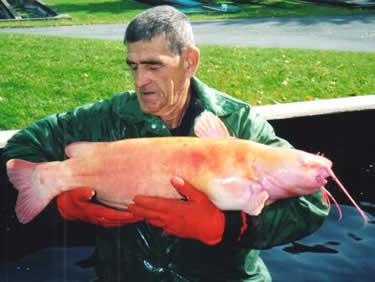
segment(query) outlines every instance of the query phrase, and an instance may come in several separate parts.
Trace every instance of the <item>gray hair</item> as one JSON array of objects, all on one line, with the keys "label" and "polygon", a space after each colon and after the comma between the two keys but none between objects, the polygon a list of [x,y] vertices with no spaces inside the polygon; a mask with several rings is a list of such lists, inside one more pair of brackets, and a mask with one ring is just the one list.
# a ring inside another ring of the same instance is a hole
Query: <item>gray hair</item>
[{"label": "gray hair", "polygon": [[131,21],[126,30],[124,41],[125,44],[132,43],[143,40],[150,40],[155,37],[164,33],[166,37],[170,51],[176,55],[182,55],[182,50],[186,47],[194,46],[195,44],[191,24],[185,14],[170,6],[158,6],[147,10],[138,15]]}]

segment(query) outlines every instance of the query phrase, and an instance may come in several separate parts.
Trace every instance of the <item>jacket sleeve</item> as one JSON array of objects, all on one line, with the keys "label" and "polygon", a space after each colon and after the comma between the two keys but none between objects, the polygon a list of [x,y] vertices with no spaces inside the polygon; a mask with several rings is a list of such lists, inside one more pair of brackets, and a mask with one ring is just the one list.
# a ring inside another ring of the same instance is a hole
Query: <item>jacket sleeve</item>
[{"label": "jacket sleeve", "polygon": [[[283,244],[300,239],[314,232],[320,227],[328,213],[328,205],[323,205],[320,192],[307,196],[302,196],[278,201],[264,208],[261,214],[256,217],[246,215],[246,219],[248,226],[247,230],[243,233],[238,244],[255,249],[264,249]],[[292,147],[287,141],[276,136],[272,126],[258,114],[253,111],[249,106],[245,106],[242,110],[228,117],[224,122],[231,126],[230,131],[237,137],[251,140],[270,145],[279,146]],[[240,213],[236,212],[226,212],[227,223],[223,241],[228,240],[234,241],[238,239],[240,234],[240,230],[243,223]]]}]

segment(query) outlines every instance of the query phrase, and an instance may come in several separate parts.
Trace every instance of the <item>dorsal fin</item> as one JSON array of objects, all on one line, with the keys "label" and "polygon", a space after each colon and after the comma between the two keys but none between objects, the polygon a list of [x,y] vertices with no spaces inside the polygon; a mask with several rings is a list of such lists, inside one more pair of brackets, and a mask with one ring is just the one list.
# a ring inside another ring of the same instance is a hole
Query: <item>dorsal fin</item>
[{"label": "dorsal fin", "polygon": [[87,150],[91,148],[97,144],[96,142],[77,142],[69,145],[65,148],[65,154],[70,158],[77,157],[80,155],[84,154]]},{"label": "dorsal fin", "polygon": [[197,121],[195,125],[194,130],[196,136],[202,138],[223,137],[230,137],[230,135],[224,123],[216,116],[213,113],[209,112],[203,112]]}]

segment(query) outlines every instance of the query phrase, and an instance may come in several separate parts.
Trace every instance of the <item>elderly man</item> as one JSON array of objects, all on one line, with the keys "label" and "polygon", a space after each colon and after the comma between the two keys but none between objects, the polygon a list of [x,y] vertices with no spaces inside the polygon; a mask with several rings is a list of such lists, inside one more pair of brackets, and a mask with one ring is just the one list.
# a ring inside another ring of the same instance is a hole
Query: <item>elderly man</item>
[{"label": "elderly man", "polygon": [[[205,195],[180,178],[174,178],[171,183],[186,197],[186,201],[136,196],[134,205],[130,206],[128,211],[117,211],[101,205],[93,200],[94,191],[89,188],[80,188],[63,194],[38,217],[55,224],[64,220],[80,220],[98,225],[96,246],[97,250],[96,261],[97,281],[270,281],[271,277],[259,256],[259,250],[299,239],[315,231],[321,224],[327,213],[327,207],[322,205],[320,192],[311,196],[281,200],[266,207],[258,217],[243,216],[240,212],[223,212],[216,208]],[[277,137],[269,124],[252,110],[250,106],[225,94],[210,88],[195,77],[199,62],[200,54],[194,42],[191,26],[186,16],[172,7],[160,6],[146,11],[134,18],[126,30],[125,41],[128,50],[126,60],[134,76],[136,91],[129,91],[117,94],[110,99],[77,108],[67,113],[52,115],[20,131],[8,144],[4,153],[6,159],[20,158],[32,161],[64,160],[64,146],[77,141],[111,141],[128,138],[163,136],[191,136],[195,119],[204,111],[214,112],[224,122],[233,136],[276,146],[290,146],[287,142]],[[58,213],[51,213],[57,207]]]}]

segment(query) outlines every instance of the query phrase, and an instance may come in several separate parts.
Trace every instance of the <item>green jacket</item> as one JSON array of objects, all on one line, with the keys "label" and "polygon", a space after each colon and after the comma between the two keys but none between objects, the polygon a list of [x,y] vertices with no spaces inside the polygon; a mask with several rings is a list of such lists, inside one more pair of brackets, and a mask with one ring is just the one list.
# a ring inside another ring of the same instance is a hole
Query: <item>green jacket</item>
[{"label": "green jacket", "polygon": [[[259,256],[259,250],[293,241],[305,237],[319,228],[327,214],[327,207],[322,205],[321,193],[310,196],[281,200],[265,208],[259,217],[248,217],[249,228],[237,242],[241,226],[233,221],[235,217],[240,218],[240,212],[226,212],[226,230],[222,242],[214,246],[208,246],[196,240],[183,239],[163,234],[162,230],[144,222],[129,225],[119,228],[97,228],[97,258],[96,268],[99,281],[270,281],[271,277]],[[67,159],[64,153],[65,146],[75,141],[112,141],[127,138],[161,136],[172,135],[160,118],[142,112],[133,91],[116,94],[110,99],[77,108],[67,113],[52,115],[22,130],[8,142],[4,152],[5,159],[18,158],[36,162]],[[291,146],[286,141],[276,136],[271,126],[248,105],[229,96],[208,87],[194,77],[191,88],[203,104],[205,110],[213,112],[222,119],[233,136],[278,146]],[[58,212],[43,212],[38,220],[54,228],[63,221]],[[194,135],[191,127],[190,135]]]}]

